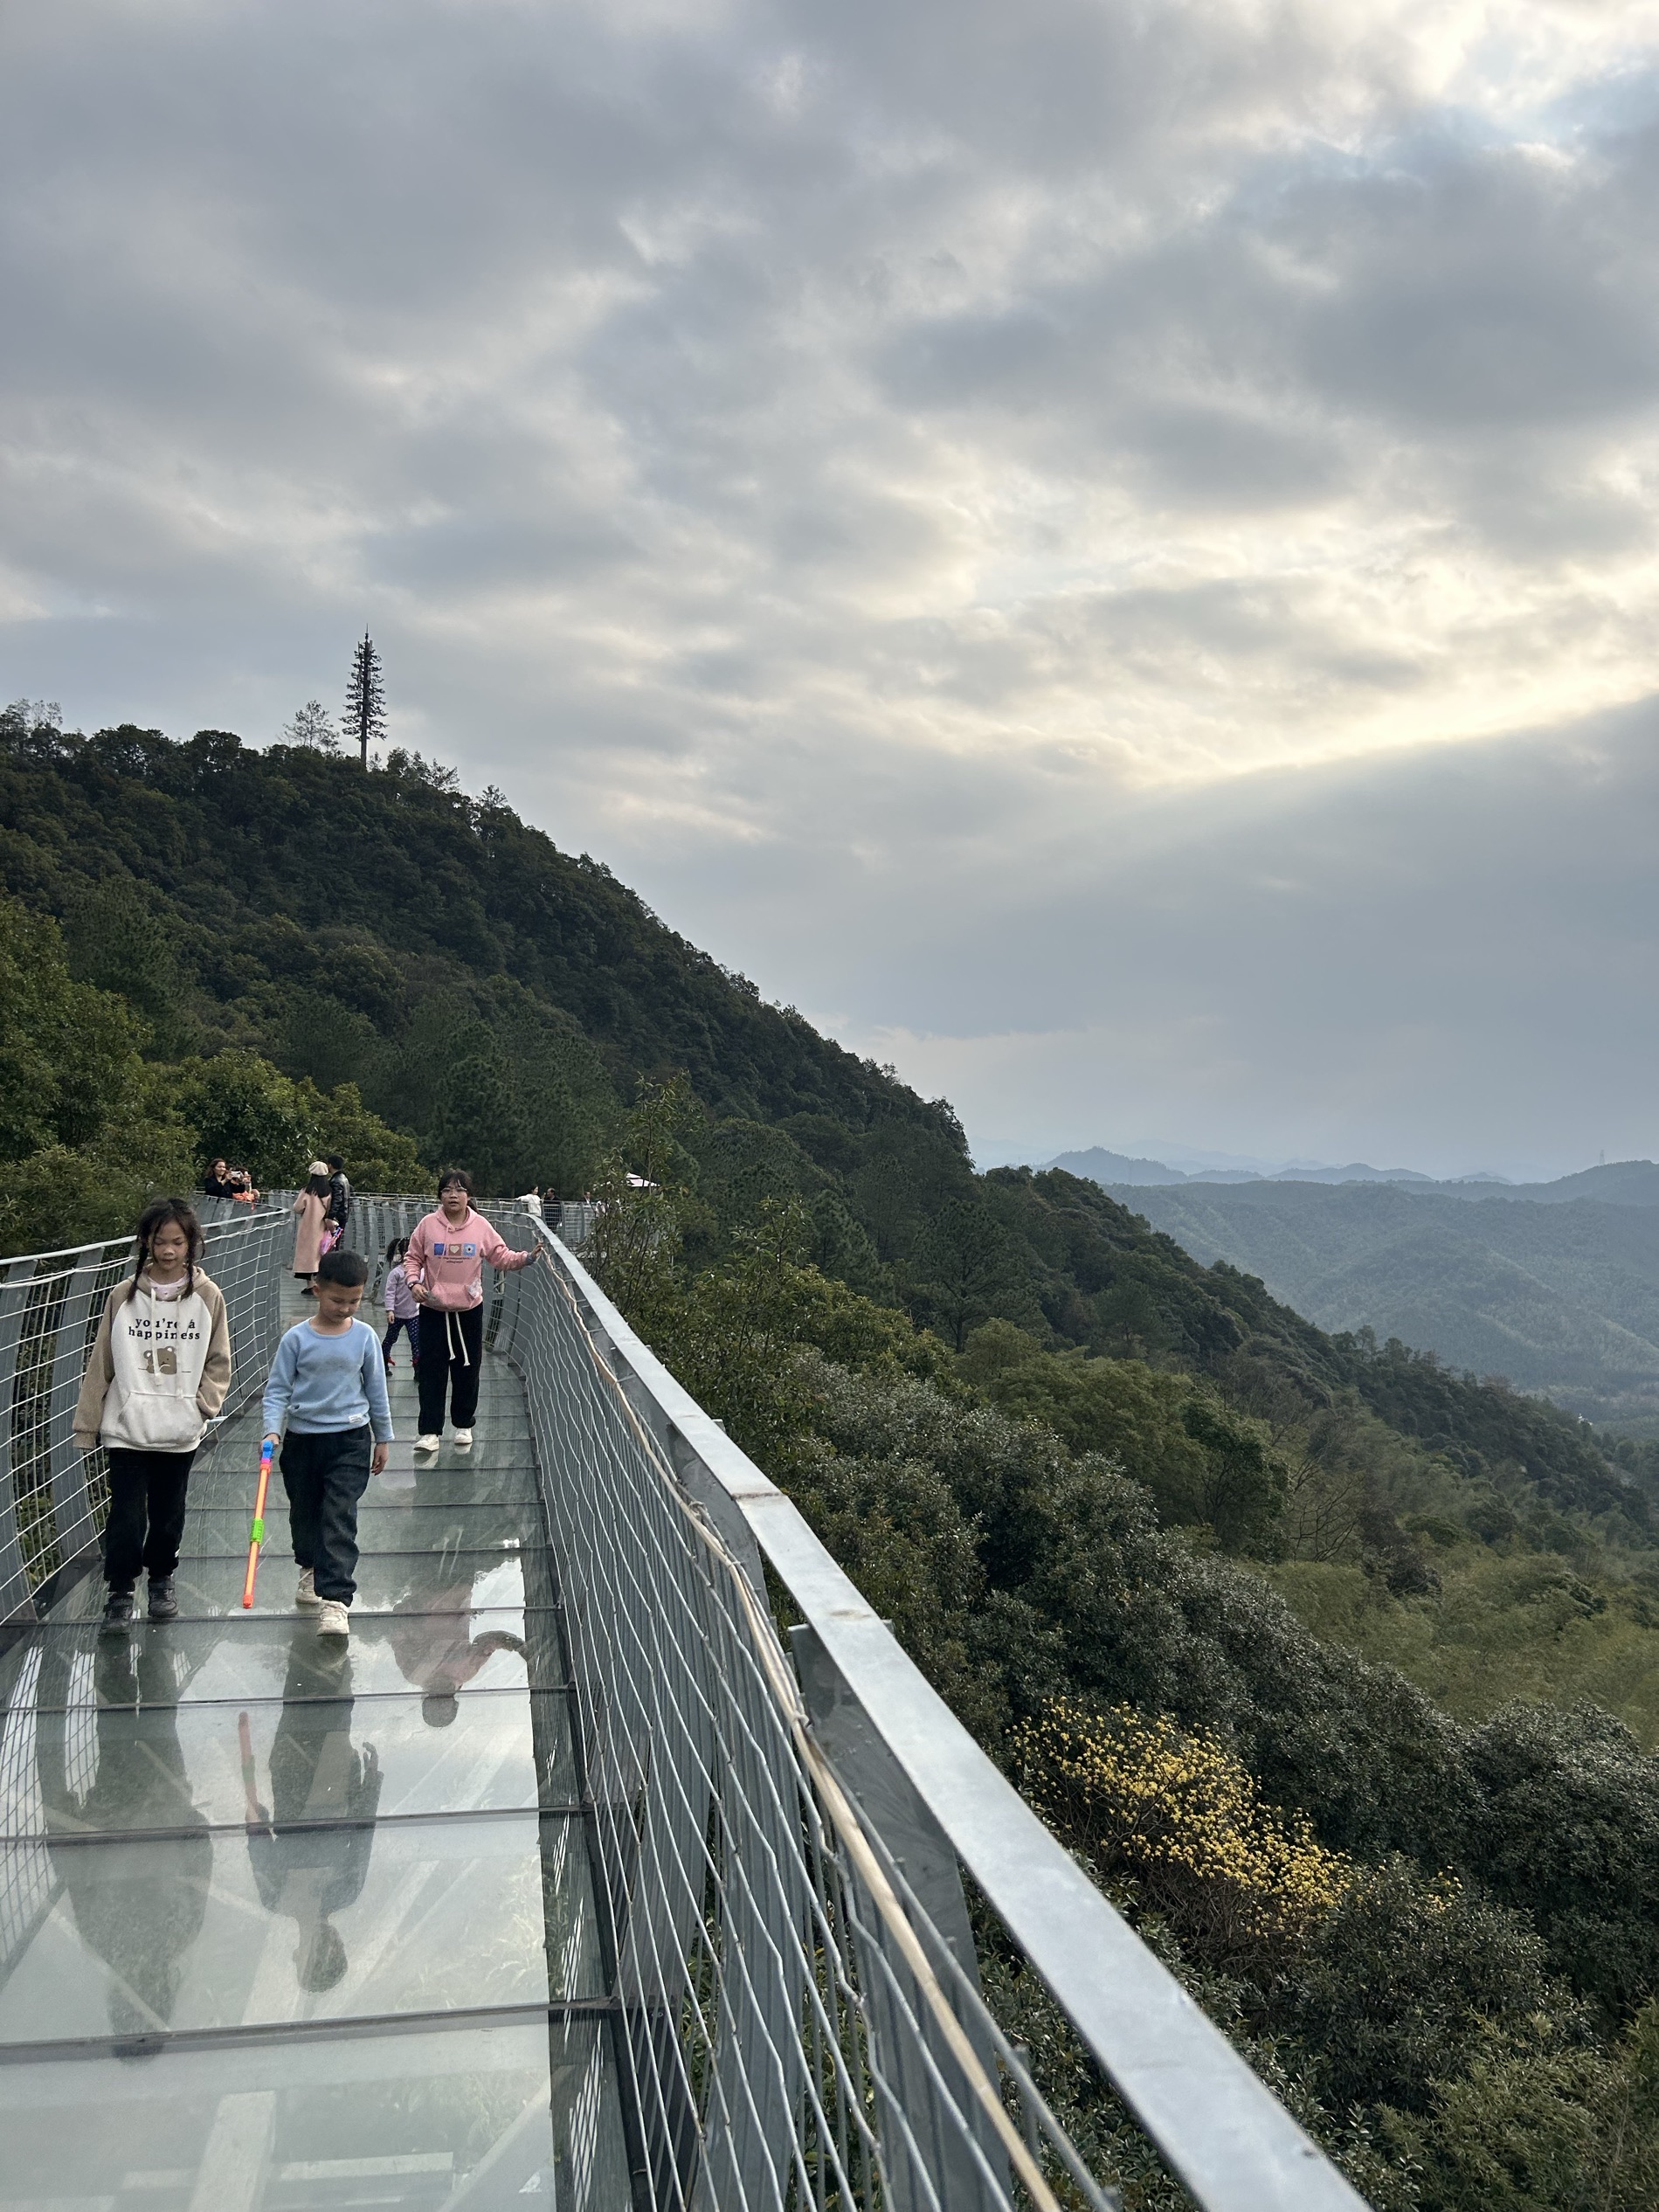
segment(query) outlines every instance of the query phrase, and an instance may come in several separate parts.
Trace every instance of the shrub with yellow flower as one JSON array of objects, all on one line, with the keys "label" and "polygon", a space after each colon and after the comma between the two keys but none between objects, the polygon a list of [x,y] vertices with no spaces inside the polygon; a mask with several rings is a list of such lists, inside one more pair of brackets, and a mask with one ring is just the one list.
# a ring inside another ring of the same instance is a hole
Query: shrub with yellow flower
[{"label": "shrub with yellow flower", "polygon": [[1103,1711],[1060,1699],[1020,1732],[1016,1747],[1027,1795],[1070,1847],[1095,1860],[1103,1876],[1125,1872],[1136,1880],[1142,1901],[1216,1959],[1298,1941],[1331,1911],[1353,1877],[1350,1861],[1318,1844],[1304,1818],[1263,1802],[1249,1772],[1217,1737],[1199,1730],[1183,1730],[1167,1717],[1147,1718],[1123,1705]]}]

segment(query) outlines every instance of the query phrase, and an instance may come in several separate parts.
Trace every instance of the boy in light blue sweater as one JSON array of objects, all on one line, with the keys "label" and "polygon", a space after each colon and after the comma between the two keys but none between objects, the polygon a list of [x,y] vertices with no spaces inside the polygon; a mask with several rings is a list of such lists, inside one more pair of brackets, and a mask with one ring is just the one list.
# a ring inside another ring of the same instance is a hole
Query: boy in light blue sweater
[{"label": "boy in light blue sweater", "polygon": [[280,1463],[288,1498],[295,1559],[301,1569],[296,1602],[302,1607],[320,1607],[319,1634],[346,1637],[357,1559],[357,1504],[371,1475],[384,1471],[393,1432],[381,1347],[374,1330],[357,1317],[368,1271],[363,1255],[337,1248],[323,1255],[313,1280],[317,1311],[284,1333],[263,1396],[263,1426],[273,1445],[287,1429]]}]

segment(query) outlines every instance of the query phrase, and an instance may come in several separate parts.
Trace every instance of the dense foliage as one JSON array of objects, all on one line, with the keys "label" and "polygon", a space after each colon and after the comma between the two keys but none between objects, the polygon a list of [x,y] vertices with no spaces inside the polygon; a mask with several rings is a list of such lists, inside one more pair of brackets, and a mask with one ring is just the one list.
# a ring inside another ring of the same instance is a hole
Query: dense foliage
[{"label": "dense foliage", "polygon": [[942,1127],[940,1115],[881,1072],[837,1047],[667,930],[598,861],[567,857],[491,793],[474,801],[460,794],[453,774],[394,750],[384,769],[366,774],[350,759],[300,744],[252,751],[228,733],[204,732],[183,744],[130,726],[83,738],[36,724],[15,709],[0,716],[0,884],[31,909],[59,919],[76,976],[121,996],[149,1026],[160,1058],[242,1048],[327,1091],[354,1082],[370,1109],[412,1136],[428,1165],[464,1153],[486,1189],[522,1188],[531,1180],[578,1192],[639,1075],[682,1068],[716,1112],[770,1120],[805,1112],[861,1127],[875,1115]]},{"label": "dense foliage", "polygon": [[[1200,1372],[1047,1352],[1010,1324],[981,1326],[962,1351],[811,1264],[814,1220],[802,1199],[769,1199],[712,1262],[688,1258],[716,1235],[719,1211],[703,1196],[690,1103],[672,1092],[645,1103],[612,1167],[596,1263],[674,1369],[785,1486],[949,1701],[1055,1825],[1106,1889],[1379,2206],[1395,2212],[1649,2206],[1659,2182],[1659,1767],[1607,1712],[1509,1703],[1464,1726],[1396,1671],[1314,1637],[1251,1567],[1215,1552],[1216,1525],[1172,1529],[1167,1517],[1215,1497],[1275,1496],[1273,1425],[1238,1409]],[[1134,2207],[1181,2202],[1018,1958],[985,1926],[988,1992],[1036,2054],[1050,2098]],[[631,1192],[621,1173],[627,1157],[649,1162],[657,1188]],[[1123,1455],[1096,1448],[1110,1428]]]}]

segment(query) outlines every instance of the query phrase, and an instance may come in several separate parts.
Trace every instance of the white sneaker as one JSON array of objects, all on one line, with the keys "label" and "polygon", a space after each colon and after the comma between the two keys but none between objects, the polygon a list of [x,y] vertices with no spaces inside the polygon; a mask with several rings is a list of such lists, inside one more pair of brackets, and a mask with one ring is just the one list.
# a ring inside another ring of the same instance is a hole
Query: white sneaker
[{"label": "white sneaker", "polygon": [[439,1435],[435,1434],[423,1434],[417,1437],[413,1448],[418,1452],[436,1452],[439,1448],[441,1439]]},{"label": "white sneaker", "polygon": [[315,1569],[303,1569],[300,1574],[295,1599],[296,1606],[302,1608],[315,1608],[323,1602],[315,1593]]},{"label": "white sneaker", "polygon": [[470,1448],[474,1441],[474,1431],[470,1428],[458,1428],[453,1432],[453,1441],[456,1446],[462,1448]]},{"label": "white sneaker", "polygon": [[346,1605],[339,1601],[325,1600],[321,1604],[317,1632],[322,1636],[349,1637],[349,1611]]}]

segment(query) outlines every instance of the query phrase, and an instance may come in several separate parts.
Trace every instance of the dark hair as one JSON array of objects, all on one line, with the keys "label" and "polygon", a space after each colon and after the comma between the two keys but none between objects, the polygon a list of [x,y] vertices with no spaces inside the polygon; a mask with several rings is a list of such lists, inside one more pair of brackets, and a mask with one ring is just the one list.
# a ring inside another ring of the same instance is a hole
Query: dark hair
[{"label": "dark hair", "polygon": [[450,1187],[458,1186],[463,1189],[470,1198],[474,1192],[474,1183],[471,1175],[467,1172],[459,1168],[452,1168],[443,1172],[439,1176],[438,1188],[440,1199],[445,1190]]},{"label": "dark hair", "polygon": [[327,1165],[331,1172],[343,1172],[345,1165],[343,1158],[338,1155],[326,1155]]},{"label": "dark hair", "polygon": [[451,1725],[458,1717],[459,1704],[457,1696],[453,1692],[430,1692],[422,1697],[421,1710],[423,1718],[428,1726],[441,1727]]},{"label": "dark hair", "polygon": [[336,1247],[321,1256],[316,1271],[317,1281],[344,1287],[360,1287],[366,1283],[369,1270],[366,1257],[360,1252]]},{"label": "dark hair", "polygon": [[407,1236],[392,1239],[388,1244],[385,1253],[386,1262],[394,1264],[402,1260],[406,1254],[409,1240]]},{"label": "dark hair", "polygon": [[306,1188],[308,1193],[324,1200],[331,1196],[331,1184],[328,1175],[313,1175],[308,1179]]},{"label": "dark hair", "polygon": [[187,1240],[187,1296],[193,1292],[195,1267],[204,1255],[204,1240],[199,1218],[194,1207],[183,1198],[171,1197],[153,1200],[142,1212],[135,1231],[137,1252],[133,1278],[126,1287],[128,1299],[135,1297],[139,1277],[150,1263],[152,1244],[157,1232],[170,1223],[182,1229]]}]

